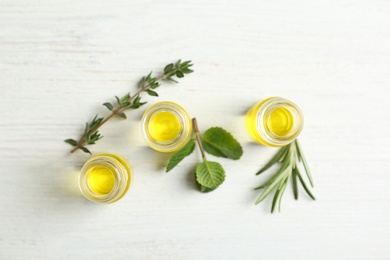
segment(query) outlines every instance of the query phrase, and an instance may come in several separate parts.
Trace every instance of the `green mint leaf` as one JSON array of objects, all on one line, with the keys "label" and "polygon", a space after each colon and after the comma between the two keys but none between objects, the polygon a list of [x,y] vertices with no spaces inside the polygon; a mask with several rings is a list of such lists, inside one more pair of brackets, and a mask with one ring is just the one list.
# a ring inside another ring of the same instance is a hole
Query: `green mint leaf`
[{"label": "green mint leaf", "polygon": [[120,117],[126,119],[127,117],[123,112],[117,115]]},{"label": "green mint leaf", "polygon": [[[197,188],[198,188],[200,192],[205,193],[207,193],[215,190],[216,189],[211,189],[204,186],[203,186],[196,181],[196,179],[195,179],[195,183]],[[195,178],[196,178],[196,172],[195,174]]]},{"label": "green mint leaf", "polygon": [[108,110],[112,111],[113,109],[113,105],[111,103],[107,102],[103,104],[103,105],[107,107]]},{"label": "green mint leaf", "polygon": [[77,141],[73,139],[67,139],[63,141],[73,146],[77,146]]},{"label": "green mint leaf", "polygon": [[181,162],[185,157],[189,155],[194,151],[195,145],[195,141],[194,139],[190,139],[184,147],[180,149],[177,153],[173,155],[168,164],[166,168],[166,172],[168,172],[171,170]]},{"label": "green mint leaf", "polygon": [[80,149],[86,153],[88,153],[92,155],[92,153],[85,147],[80,147]]},{"label": "green mint leaf", "polygon": [[222,184],[225,179],[225,172],[223,168],[219,163],[215,162],[207,161],[204,157],[203,162],[202,162],[197,165],[196,170],[196,180],[200,185],[205,187],[206,188],[213,189],[217,188],[220,184]]},{"label": "green mint leaf", "polygon": [[231,158],[229,159],[238,160],[242,156],[243,150],[239,142],[227,131],[220,127],[212,127],[205,132],[202,137],[202,143],[205,151],[208,153],[218,157]]},{"label": "green mint leaf", "polygon": [[154,91],[150,89],[148,89],[147,92],[150,96],[154,96],[158,97],[158,96],[157,92]]}]

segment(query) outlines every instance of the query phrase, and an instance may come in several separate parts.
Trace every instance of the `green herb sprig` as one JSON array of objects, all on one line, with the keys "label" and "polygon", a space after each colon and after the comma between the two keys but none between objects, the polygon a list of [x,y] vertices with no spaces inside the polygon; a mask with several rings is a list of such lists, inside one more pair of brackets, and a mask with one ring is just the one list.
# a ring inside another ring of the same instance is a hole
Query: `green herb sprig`
[{"label": "green herb sprig", "polygon": [[131,109],[137,109],[147,102],[141,102],[141,93],[145,92],[151,96],[159,96],[155,90],[157,88],[161,85],[161,81],[170,81],[178,83],[175,79],[175,77],[179,78],[183,78],[185,75],[194,72],[190,67],[194,65],[189,61],[182,62],[180,61],[166,65],[162,73],[156,77],[152,77],[152,72],[142,78],[138,85],[139,90],[133,95],[127,94],[120,98],[116,96],[116,104],[108,102],[103,104],[111,113],[106,117],[100,117],[97,115],[93,118],[91,122],[87,122],[85,128],[84,132],[78,141],[71,139],[66,139],[65,142],[75,147],[69,152],[73,153],[79,149],[87,153],[92,153],[85,146],[94,144],[103,137],[99,132],[98,129],[113,117],[119,117],[126,119],[125,111]]},{"label": "green herb sprig", "polygon": [[306,160],[297,138],[295,141],[281,148],[275,156],[261,169],[255,174],[258,175],[264,172],[276,163],[280,164],[281,166],[273,176],[266,182],[262,185],[254,189],[265,189],[256,202],[257,205],[262,201],[275,189],[274,197],[272,203],[271,213],[273,213],[278,203],[280,212],[281,206],[281,200],[288,183],[291,178],[292,180],[294,198],[298,200],[298,179],[307,193],[314,201],[315,198],[308,188],[298,168],[297,159],[303,163],[306,174],[312,187],[313,187],[313,180]]},{"label": "green herb sprig", "polygon": [[215,156],[237,160],[242,156],[243,152],[242,147],[236,139],[227,131],[220,127],[214,127],[210,128],[202,135],[200,134],[196,118],[193,118],[192,121],[194,133],[194,137],[181,149],[177,153],[173,155],[168,164],[166,170],[168,172],[178,165],[182,160],[193,152],[197,143],[202,156],[202,162],[198,163],[195,172],[195,177],[196,185],[201,192],[208,192],[215,189],[225,181],[225,170],[220,163],[207,160],[205,151],[206,152]]}]

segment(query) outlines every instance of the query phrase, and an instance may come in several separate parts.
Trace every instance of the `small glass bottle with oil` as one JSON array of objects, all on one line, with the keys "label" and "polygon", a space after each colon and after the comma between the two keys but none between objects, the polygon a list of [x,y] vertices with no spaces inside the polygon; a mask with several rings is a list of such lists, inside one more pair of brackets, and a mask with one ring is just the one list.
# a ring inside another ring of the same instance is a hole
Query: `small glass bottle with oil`
[{"label": "small glass bottle with oil", "polygon": [[251,137],[258,143],[268,146],[279,147],[287,145],[296,139],[300,133],[303,127],[303,116],[301,111],[297,105],[290,101],[280,97],[272,97],[257,103],[250,108],[246,115],[246,128]]},{"label": "small glass bottle with oil", "polygon": [[160,152],[170,152],[177,151],[185,145],[191,137],[192,133],[192,126],[190,117],[184,108],[173,102],[163,101],[155,104],[148,108],[143,115],[142,120],[142,131],[148,145],[153,149]]},{"label": "small glass bottle with oil", "polygon": [[123,197],[128,190],[131,182],[131,171],[127,162],[120,156],[112,154],[99,154],[92,157],[86,161],[81,171],[79,178],[79,186],[82,193],[86,198],[94,202],[107,204],[115,202]]}]

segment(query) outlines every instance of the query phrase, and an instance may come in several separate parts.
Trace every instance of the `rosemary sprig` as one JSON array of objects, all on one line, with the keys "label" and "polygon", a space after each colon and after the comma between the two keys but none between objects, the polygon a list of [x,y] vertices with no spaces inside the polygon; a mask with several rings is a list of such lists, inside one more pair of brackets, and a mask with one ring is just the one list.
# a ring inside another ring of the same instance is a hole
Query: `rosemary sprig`
[{"label": "rosemary sprig", "polygon": [[152,72],[141,79],[138,85],[139,90],[132,96],[129,92],[121,98],[115,96],[117,102],[114,104],[107,102],[103,104],[111,113],[106,117],[100,117],[97,115],[93,118],[91,122],[87,123],[83,134],[78,141],[71,139],[66,139],[65,142],[75,147],[69,152],[73,153],[79,149],[87,153],[92,153],[85,146],[94,144],[103,137],[99,132],[98,129],[113,117],[116,116],[126,119],[125,111],[131,109],[137,109],[147,102],[141,102],[141,98],[140,94],[143,92],[147,92],[151,96],[158,96],[157,92],[154,90],[162,84],[159,82],[166,80],[178,83],[174,77],[181,78],[185,75],[194,72],[189,68],[194,65],[189,61],[182,62],[180,61],[166,65],[163,72],[158,77],[152,77]]},{"label": "rosemary sprig", "polygon": [[313,188],[313,180],[306,160],[297,138],[295,141],[281,148],[275,156],[261,169],[255,174],[258,175],[267,170],[276,163],[282,164],[277,172],[267,181],[262,185],[254,189],[265,189],[256,202],[257,205],[262,201],[275,189],[274,197],[272,203],[271,213],[273,213],[277,205],[279,205],[279,212],[281,208],[281,200],[288,183],[291,178],[292,180],[294,198],[298,200],[298,179],[307,193],[314,201],[315,198],[308,188],[299,170],[297,163],[297,159],[303,163],[306,174]]}]

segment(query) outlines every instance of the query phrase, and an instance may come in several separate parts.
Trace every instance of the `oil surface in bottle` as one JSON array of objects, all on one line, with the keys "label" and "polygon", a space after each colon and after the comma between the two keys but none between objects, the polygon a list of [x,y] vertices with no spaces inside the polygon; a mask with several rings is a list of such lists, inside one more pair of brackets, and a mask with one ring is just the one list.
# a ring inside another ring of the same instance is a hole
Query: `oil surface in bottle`
[{"label": "oil surface in bottle", "polygon": [[104,166],[97,165],[89,170],[87,180],[88,181],[88,185],[92,192],[99,195],[105,195],[109,193],[110,193],[114,186],[114,181],[115,181],[113,172],[108,168]]},{"label": "oil surface in bottle", "polygon": [[284,107],[278,107],[272,111],[266,120],[267,125],[271,132],[278,136],[285,136],[290,132],[293,127],[294,123],[294,119],[293,116],[289,110]]},{"label": "oil surface in bottle", "polygon": [[180,131],[181,127],[180,122],[176,115],[170,112],[159,112],[152,116],[149,122],[149,133],[153,139],[159,142],[169,142],[175,139],[178,135]]}]

